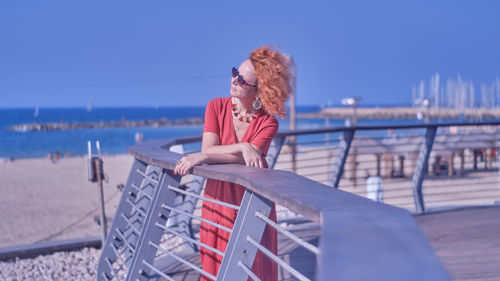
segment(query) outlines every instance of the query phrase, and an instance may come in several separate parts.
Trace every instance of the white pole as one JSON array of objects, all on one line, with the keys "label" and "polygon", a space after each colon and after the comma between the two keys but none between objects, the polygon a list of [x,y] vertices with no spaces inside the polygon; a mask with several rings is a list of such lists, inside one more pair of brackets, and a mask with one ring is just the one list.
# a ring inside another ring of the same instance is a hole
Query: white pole
[{"label": "white pole", "polygon": [[88,144],[88,159],[90,160],[92,158],[91,153],[91,142],[89,139]]},{"label": "white pole", "polygon": [[101,158],[100,143],[99,141],[96,141],[96,145],[98,153],[98,158],[100,159]]}]

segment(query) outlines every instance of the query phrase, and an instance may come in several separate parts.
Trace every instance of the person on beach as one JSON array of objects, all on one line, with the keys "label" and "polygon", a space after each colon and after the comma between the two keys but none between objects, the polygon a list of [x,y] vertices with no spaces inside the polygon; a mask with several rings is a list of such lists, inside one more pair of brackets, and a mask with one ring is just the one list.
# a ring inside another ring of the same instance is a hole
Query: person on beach
[{"label": "person on beach", "polygon": [[[235,163],[260,168],[268,168],[265,157],[272,140],[278,131],[278,122],[274,116],[285,117],[285,103],[293,90],[293,70],[294,65],[290,57],[268,46],[263,46],[252,51],[247,60],[243,61],[238,69],[233,67],[230,92],[230,97],[216,98],[211,100],[206,107],[204,127],[201,152],[185,156],[178,161],[173,174],[185,175],[193,166],[203,164]],[[240,205],[245,190],[243,186],[227,182],[207,179],[205,193],[205,197],[236,205]],[[232,229],[238,212],[230,208],[204,201],[202,209],[202,217]],[[230,234],[223,230],[203,222],[200,228],[200,242],[206,244],[224,252],[228,243]],[[258,251],[251,270],[262,280],[277,280],[278,275],[277,264]],[[213,275],[217,275],[222,257],[202,247],[200,251],[202,269]],[[277,255],[277,232],[267,225],[260,243],[273,253]],[[269,218],[276,222],[276,210],[273,204]],[[212,280],[203,275],[201,280]]]}]

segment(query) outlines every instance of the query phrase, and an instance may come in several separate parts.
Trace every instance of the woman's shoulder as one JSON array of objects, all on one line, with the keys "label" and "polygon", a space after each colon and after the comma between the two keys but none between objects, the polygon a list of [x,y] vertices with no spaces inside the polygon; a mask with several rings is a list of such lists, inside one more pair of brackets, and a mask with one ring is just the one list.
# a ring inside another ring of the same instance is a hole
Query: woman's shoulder
[{"label": "woman's shoulder", "polygon": [[268,126],[274,126],[278,127],[279,125],[279,123],[275,116],[272,115],[265,112],[261,112],[258,117],[259,120],[260,118],[261,123],[264,124]]},{"label": "woman's shoulder", "polygon": [[228,101],[229,103],[231,99],[230,97],[216,97],[218,98],[214,98],[208,102],[208,105],[211,105],[215,107],[221,107],[227,105]]}]

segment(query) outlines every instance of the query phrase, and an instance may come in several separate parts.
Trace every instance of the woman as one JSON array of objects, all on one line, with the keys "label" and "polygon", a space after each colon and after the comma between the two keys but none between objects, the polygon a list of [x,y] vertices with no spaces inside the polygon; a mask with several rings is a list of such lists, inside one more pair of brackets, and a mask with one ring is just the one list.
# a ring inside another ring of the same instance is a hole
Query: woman
[{"label": "woman", "polygon": [[[267,168],[265,157],[271,142],[278,130],[278,122],[274,116],[284,117],[285,113],[285,103],[293,89],[293,64],[289,57],[269,47],[265,46],[256,49],[250,54],[247,60],[243,61],[238,69],[233,67],[230,93],[230,97],[213,99],[207,105],[205,115],[205,122],[201,153],[187,155],[178,161],[174,173],[184,175],[195,165],[222,163],[234,163],[261,168]],[[205,190],[205,197],[215,199],[239,206],[246,188],[236,184],[208,179]],[[205,201],[203,201],[202,217],[232,229],[238,211]],[[225,252],[230,234],[223,230],[202,222],[200,230],[200,242],[204,243]],[[251,270],[262,280],[277,280],[277,264],[258,251]],[[210,274],[217,275],[222,257],[202,247],[200,253],[202,264],[202,268]],[[277,254],[277,235],[274,229],[266,227],[260,244]],[[271,220],[276,221],[276,212],[273,204],[270,216]],[[201,280],[212,280],[203,276]]]}]

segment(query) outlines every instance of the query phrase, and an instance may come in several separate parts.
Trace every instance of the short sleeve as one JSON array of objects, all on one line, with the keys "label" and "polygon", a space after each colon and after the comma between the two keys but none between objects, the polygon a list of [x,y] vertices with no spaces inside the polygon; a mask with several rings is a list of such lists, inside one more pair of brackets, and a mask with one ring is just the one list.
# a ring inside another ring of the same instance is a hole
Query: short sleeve
[{"label": "short sleeve", "polygon": [[279,125],[278,121],[273,117],[265,121],[263,125],[257,133],[256,135],[250,143],[255,146],[259,148],[265,157],[266,156],[271,143],[273,138],[275,137],[278,131]]},{"label": "short sleeve", "polygon": [[205,112],[204,128],[203,132],[212,132],[218,135],[220,134],[220,129],[218,121],[218,116],[216,108],[216,102],[215,100],[211,100],[207,105]]}]

